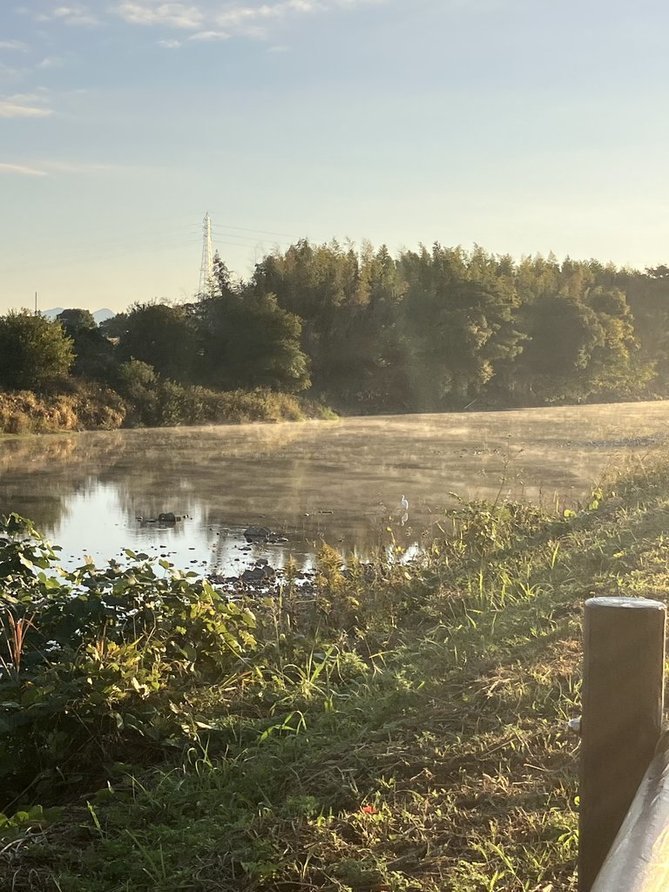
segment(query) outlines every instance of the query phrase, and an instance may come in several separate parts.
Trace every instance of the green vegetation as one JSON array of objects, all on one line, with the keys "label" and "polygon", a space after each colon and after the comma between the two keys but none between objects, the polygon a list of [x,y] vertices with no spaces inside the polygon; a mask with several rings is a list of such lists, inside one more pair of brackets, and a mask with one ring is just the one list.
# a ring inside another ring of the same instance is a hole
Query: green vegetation
[{"label": "green vegetation", "polygon": [[[438,411],[519,407],[565,403],[663,398],[669,394],[669,275],[664,265],[642,272],[589,261],[535,257],[521,259],[440,246],[403,251],[393,259],[387,249],[301,242],[261,259],[249,281],[234,281],[222,260],[217,257],[209,292],[179,306],[140,302],[98,327],[88,310],[66,309],[53,324],[24,312],[0,317],[0,388],[32,390],[47,400],[96,386],[100,397],[117,393],[124,405],[124,424],[165,425],[270,419],[278,415],[274,394],[291,394],[285,417],[313,415],[315,403],[346,413]],[[254,406],[237,414],[233,407],[246,399]],[[110,418],[114,415],[118,400],[112,396]]]},{"label": "green vegetation", "polygon": [[55,325],[40,317],[24,312],[9,312],[5,317],[0,317],[0,383],[11,389],[40,390],[67,375],[74,361],[74,354],[71,342],[60,325]]},{"label": "green vegetation", "polygon": [[443,534],[415,564],[387,560],[344,566],[338,553],[324,547],[314,590],[303,594],[290,570],[275,593],[265,596],[228,598],[201,579],[129,552],[129,565],[57,571],[57,555],[25,522],[11,516],[0,531],[0,572],[3,576],[0,695],[0,758],[4,817],[0,817],[0,885],[22,892],[95,892],[197,890],[416,890],[464,892],[575,888],[577,743],[565,731],[565,720],[578,713],[581,604],[587,596],[625,594],[663,597],[667,586],[666,531],[669,514],[669,460],[650,469],[640,464],[619,481],[597,490],[581,510],[556,516],[513,503],[463,505],[443,519]]},{"label": "green vegetation", "polygon": [[183,385],[159,376],[150,364],[134,359],[120,365],[117,371],[116,388],[123,398],[126,406],[126,423],[131,425],[152,426],[233,422],[238,423],[262,421],[300,420],[306,417],[328,417],[328,411],[317,404],[288,393],[259,388],[252,391],[236,390],[217,391],[194,385]]},{"label": "green vegetation", "polygon": [[461,409],[475,402],[481,408],[540,405],[567,402],[647,398],[667,393],[669,382],[667,354],[669,279],[663,267],[642,273],[592,261],[581,262],[535,257],[516,262],[510,257],[490,254],[478,247],[471,251],[440,246],[404,252],[394,259],[384,246],[375,252],[369,245],[358,251],[335,243],[315,246],[303,240],[283,253],[272,254],[257,265],[251,284],[257,293],[273,292],[279,304],[303,320],[302,345],[311,362],[313,391],[339,410],[360,412],[435,411]]},{"label": "green vegetation", "polygon": [[227,293],[203,300],[196,306],[137,305],[113,321],[120,337],[108,338],[87,310],[67,309],[53,322],[26,312],[0,317],[0,421],[0,432],[19,433],[145,425],[149,426],[291,420],[335,415],[316,401],[294,395],[308,386],[308,361],[299,348],[300,324],[296,317],[280,308],[270,295],[243,297]]}]

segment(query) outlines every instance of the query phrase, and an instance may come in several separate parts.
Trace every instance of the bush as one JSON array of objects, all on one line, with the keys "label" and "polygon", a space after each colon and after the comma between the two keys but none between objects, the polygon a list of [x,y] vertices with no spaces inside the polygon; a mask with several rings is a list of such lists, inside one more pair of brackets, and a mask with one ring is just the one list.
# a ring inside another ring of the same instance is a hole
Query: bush
[{"label": "bush", "polygon": [[134,359],[119,365],[117,387],[121,395],[129,402],[128,422],[132,424],[159,425],[158,400],[156,391],[158,383],[158,376],[154,368],[150,364]]},{"label": "bush", "polygon": [[153,755],[169,737],[182,734],[175,708],[180,688],[185,682],[207,684],[230,672],[242,657],[255,649],[255,615],[241,604],[230,602],[206,581],[174,570],[165,561],[157,568],[145,561],[145,555],[127,552],[131,564],[125,568],[113,561],[105,571],[88,564],[75,572],[55,571],[56,553],[25,520],[14,515],[0,521],[0,574],[4,580],[0,601],[0,775],[6,800],[38,780],[54,790],[99,778],[101,762],[109,764],[131,754],[134,759]]},{"label": "bush", "polygon": [[194,361],[198,354],[198,336],[194,322],[185,307],[175,307],[164,304],[135,304],[125,316],[117,350],[121,360],[140,360],[155,368],[161,376],[179,381],[187,381],[191,378]]},{"label": "bush", "polygon": [[0,385],[13,389],[41,390],[67,375],[74,360],[72,342],[65,334],[61,325],[25,311],[18,313],[12,311],[0,318]]},{"label": "bush", "polygon": [[[199,386],[182,385],[171,380],[161,379],[153,367],[139,360],[130,360],[119,367],[117,388],[129,405],[127,422],[134,425],[161,426],[193,424],[240,423],[262,421],[300,420],[305,417],[302,405],[295,396],[259,388],[252,391],[215,391]],[[318,414],[318,408],[312,406],[313,413]]]}]

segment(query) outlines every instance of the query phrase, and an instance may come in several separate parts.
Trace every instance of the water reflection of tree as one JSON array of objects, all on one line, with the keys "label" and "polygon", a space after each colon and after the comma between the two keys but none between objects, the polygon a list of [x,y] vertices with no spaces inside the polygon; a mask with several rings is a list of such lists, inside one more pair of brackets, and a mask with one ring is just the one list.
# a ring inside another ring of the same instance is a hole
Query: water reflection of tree
[{"label": "water reflection of tree", "polygon": [[[51,532],[67,517],[68,501],[73,495],[92,492],[99,483],[113,485],[128,521],[133,520],[137,513],[156,517],[160,512],[193,513],[204,492],[219,501],[219,513],[226,514],[225,497],[240,481],[239,475],[257,477],[257,463],[300,437],[309,425],[274,424],[175,430],[136,430],[56,435],[1,441],[0,446],[0,513],[15,511],[33,519],[45,532]],[[237,518],[250,517],[255,513],[251,505],[237,510]],[[234,473],[230,472],[229,462],[241,462]],[[213,522],[205,516],[204,523]]]},{"label": "water reflection of tree", "polygon": [[98,468],[106,462],[114,461],[122,442],[122,434],[115,432],[100,436],[87,434],[49,435],[12,440],[7,439],[0,442],[0,513],[15,512],[34,520],[38,527],[49,534],[64,520],[68,511],[68,502],[74,494],[90,491],[95,487]]},{"label": "water reflection of tree", "polygon": [[[394,536],[404,544],[414,534],[411,528],[395,529],[393,511],[407,474],[415,477],[433,441],[432,425],[369,419],[362,430],[354,426],[342,433],[340,425],[327,426],[327,449],[323,448],[324,425],[311,423],[169,430],[140,430],[50,437],[11,442],[0,453],[0,495],[11,510],[21,511],[49,530],[66,518],[68,500],[73,494],[91,492],[100,484],[113,488],[128,523],[132,524],[137,514],[153,518],[166,511],[197,516],[201,528],[195,538],[206,538],[207,528],[230,529],[236,540],[246,525],[258,524],[286,534],[292,544],[301,543],[305,551],[313,552],[324,539],[348,552],[386,546]],[[391,454],[386,462],[378,447],[378,435],[387,436],[391,428],[395,446],[407,458],[398,482]],[[368,494],[369,504],[361,506],[361,490]],[[366,467],[376,475],[372,480],[365,479]]]},{"label": "water reflection of tree", "polygon": [[27,494],[23,488],[5,488],[0,482],[0,515],[7,515],[11,513],[16,513],[26,518],[33,520],[39,530],[46,535],[51,535],[67,513],[64,506],[63,500],[60,496],[51,494],[45,495]]},{"label": "water reflection of tree", "polygon": [[[93,492],[98,484],[113,492],[130,527],[135,524],[135,515],[156,516],[164,511],[191,514],[195,519],[183,530],[197,541],[210,541],[209,527],[237,538],[246,525],[259,524],[287,534],[292,547],[301,542],[306,552],[325,540],[347,551],[385,546],[394,539],[403,546],[411,543],[452,500],[451,491],[465,498],[495,498],[497,494],[538,498],[568,489],[578,497],[594,479],[605,460],[600,449],[581,449],[572,439],[576,430],[587,430],[587,437],[608,437],[613,429],[621,436],[620,408],[583,407],[554,410],[463,415],[353,419],[334,424],[312,423],[105,432],[57,435],[0,442],[0,511],[19,510],[48,531],[64,520],[72,494]],[[644,406],[634,411],[634,431],[646,434],[663,427],[667,409]],[[409,524],[401,528],[397,514],[401,493],[406,493],[411,505]]]},{"label": "water reflection of tree", "polygon": [[[301,425],[248,426],[161,431],[131,432],[126,447],[126,456],[100,470],[100,481],[117,485],[120,503],[129,518],[138,513],[155,516],[161,512],[192,513],[194,501],[199,502],[201,493],[206,493],[207,500],[223,507],[231,490],[245,479],[252,478],[258,482],[258,461],[265,460],[279,449],[300,436]],[[244,512],[248,520],[250,508]]]}]

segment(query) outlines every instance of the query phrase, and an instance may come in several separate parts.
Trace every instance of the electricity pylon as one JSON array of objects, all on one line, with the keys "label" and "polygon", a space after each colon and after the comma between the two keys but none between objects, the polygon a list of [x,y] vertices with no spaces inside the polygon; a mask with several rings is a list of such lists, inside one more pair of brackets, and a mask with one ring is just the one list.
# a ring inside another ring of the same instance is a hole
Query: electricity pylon
[{"label": "electricity pylon", "polygon": [[202,297],[211,294],[213,287],[214,274],[213,261],[213,253],[211,227],[211,219],[208,211],[204,217],[203,226],[203,240],[202,257],[198,290],[198,297]]}]

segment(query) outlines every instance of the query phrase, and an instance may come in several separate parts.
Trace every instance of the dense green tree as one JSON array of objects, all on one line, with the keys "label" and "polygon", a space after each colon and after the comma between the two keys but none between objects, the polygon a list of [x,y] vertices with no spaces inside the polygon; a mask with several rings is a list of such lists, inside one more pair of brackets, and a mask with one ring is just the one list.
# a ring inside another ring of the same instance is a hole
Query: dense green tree
[{"label": "dense green tree", "polygon": [[340,313],[347,324],[328,362],[329,369],[335,374],[325,394],[328,401],[356,411],[396,411],[412,407],[407,382],[407,339],[402,322],[401,313],[406,287],[400,276],[398,266],[384,245],[375,253],[370,245],[365,245],[360,255],[357,285],[357,299]]},{"label": "dense green tree", "polygon": [[540,402],[570,399],[610,398],[616,393],[625,396],[643,392],[653,374],[653,367],[639,355],[639,347],[634,330],[634,322],[625,294],[619,289],[591,282],[601,281],[607,283],[611,281],[608,268],[596,269],[593,264],[576,265],[570,261],[557,270],[552,286],[559,291],[544,292],[524,305],[522,315],[528,338],[523,354],[514,372],[516,380],[524,384],[524,391]]},{"label": "dense green tree", "polygon": [[559,294],[547,294],[540,297],[532,304],[529,325],[529,341],[524,350],[524,366],[528,373],[538,375],[569,376],[583,373],[590,361],[594,349],[604,344],[604,334],[595,311],[577,299]]},{"label": "dense green tree", "polygon": [[117,371],[117,387],[129,406],[129,419],[132,424],[139,424],[153,426],[160,424],[160,396],[159,391],[161,382],[154,368],[149,364],[137,359],[132,359],[120,364]]},{"label": "dense green tree", "polygon": [[588,370],[592,394],[612,399],[640,394],[656,373],[654,363],[645,362],[639,352],[639,344],[635,334],[633,317],[625,294],[619,289],[596,286],[587,293],[585,301],[596,313],[602,333],[602,342],[593,351]]},{"label": "dense green tree", "polygon": [[63,311],[56,317],[72,341],[75,354],[75,359],[72,372],[79,377],[106,380],[111,377],[114,366],[113,346],[100,330],[91,312],[87,309],[71,308]]},{"label": "dense green tree", "polygon": [[513,312],[519,303],[513,283],[496,274],[484,254],[478,249],[470,255],[460,249],[446,249],[436,244],[431,251],[405,252],[400,259],[400,267],[408,286],[403,309],[405,324],[411,343],[411,377],[415,403],[426,409],[452,408],[461,406],[476,398],[494,377],[497,364],[513,359],[520,350],[522,338],[513,326]]},{"label": "dense green tree", "polygon": [[161,376],[178,381],[191,381],[200,352],[200,344],[197,324],[189,306],[174,306],[158,303],[146,303],[133,305],[128,311],[118,343],[117,351],[120,361],[137,359],[153,367]]},{"label": "dense green tree", "polygon": [[311,359],[313,384],[320,391],[338,391],[342,372],[347,376],[351,376],[351,335],[357,326],[360,308],[367,302],[368,295],[361,285],[358,257],[351,248],[345,249],[336,242],[325,245],[313,245],[307,240],[302,240],[282,254],[276,253],[268,256],[256,268],[252,283],[255,294],[274,294],[280,306],[302,320],[302,347]]},{"label": "dense green tree", "polygon": [[216,252],[213,259],[213,276],[209,294],[205,297],[215,297],[219,295],[233,295],[239,291],[242,283],[236,286],[232,278],[232,274],[218,252]]},{"label": "dense green tree", "polygon": [[72,343],[60,323],[24,311],[11,312],[0,318],[0,385],[10,389],[25,389],[40,390],[64,378],[69,372],[74,360]]},{"label": "dense green tree", "polygon": [[663,264],[655,267],[647,268],[646,273],[650,278],[657,279],[669,279],[669,267]]},{"label": "dense green tree", "polygon": [[103,320],[99,325],[99,329],[104,336],[109,339],[118,339],[125,333],[127,326],[128,314],[122,312]]},{"label": "dense green tree", "polygon": [[300,349],[301,322],[297,316],[281,308],[273,294],[256,294],[248,288],[237,294],[227,292],[200,302],[198,318],[203,346],[199,376],[200,382],[225,389],[263,386],[279,390],[298,391],[306,389],[310,385],[308,357]]},{"label": "dense green tree", "polygon": [[57,315],[57,319],[61,324],[67,333],[71,336],[82,331],[89,331],[96,330],[98,327],[93,315],[88,309],[76,308],[67,308]]},{"label": "dense green tree", "polygon": [[660,391],[669,389],[669,278],[650,269],[644,274],[628,270],[619,271],[617,285],[625,293],[633,319],[635,337],[639,345],[639,361],[653,365],[656,370],[656,386]]}]

